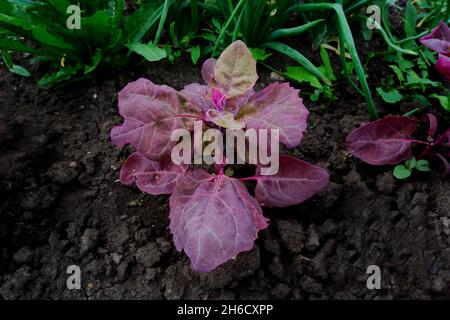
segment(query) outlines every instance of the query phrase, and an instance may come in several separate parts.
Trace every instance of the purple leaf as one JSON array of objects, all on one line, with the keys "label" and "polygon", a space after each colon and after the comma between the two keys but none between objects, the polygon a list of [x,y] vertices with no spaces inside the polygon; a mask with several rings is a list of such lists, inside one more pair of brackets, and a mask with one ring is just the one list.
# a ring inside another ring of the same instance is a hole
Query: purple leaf
[{"label": "purple leaf", "polygon": [[443,21],[433,29],[431,33],[421,38],[420,41],[422,44],[430,49],[446,56],[450,56],[450,29]]},{"label": "purple leaf", "polygon": [[206,113],[205,118],[205,120],[211,122],[220,127],[233,130],[246,128],[245,127],[245,123],[238,121],[235,120],[233,113],[232,113],[228,111],[220,112],[216,110],[212,109],[211,109]]},{"label": "purple leaf", "polygon": [[179,179],[185,175],[185,167],[173,164],[170,158],[165,158],[160,161],[151,160],[141,153],[137,152],[131,154],[121,168],[120,177],[121,184],[129,185],[135,182],[138,188],[142,191],[153,195],[166,194],[171,194]]},{"label": "purple leaf", "polygon": [[439,54],[439,56],[436,62],[435,67],[438,73],[442,75],[445,79],[445,80],[450,81],[450,58],[441,54]]},{"label": "purple leaf", "polygon": [[249,98],[246,105],[237,113],[237,120],[244,120],[248,128],[258,129],[280,129],[280,142],[289,148],[293,148],[299,145],[304,132],[307,128],[307,118],[309,113],[298,94],[299,90],[290,87],[288,83],[273,83]]},{"label": "purple leaf", "polygon": [[248,102],[248,101],[255,93],[256,92],[252,88],[247,91],[243,94],[237,97],[231,99],[227,99],[226,105],[225,106],[225,110],[229,111],[236,115],[240,109],[244,107]]},{"label": "purple leaf", "polygon": [[430,113],[426,113],[423,118],[428,120],[429,124],[428,136],[429,138],[433,138],[435,135],[437,131],[438,127],[438,122],[437,118],[434,114]]},{"label": "purple leaf", "polygon": [[[191,196],[200,183],[210,181],[214,179],[214,176],[210,175],[205,169],[196,168],[188,173],[184,177],[180,177],[180,178],[177,182],[178,190],[173,190],[172,195],[170,199],[170,206],[172,209],[172,206],[180,208],[185,206],[188,202],[190,200]],[[169,214],[170,222],[170,230],[176,230],[181,216],[176,212],[171,209]],[[173,196],[176,192],[178,196]]]},{"label": "purple leaf", "polygon": [[366,124],[353,131],[347,136],[346,143],[347,149],[356,157],[370,164],[375,165],[397,164],[412,157],[411,145],[413,141],[411,137],[417,127],[417,120],[403,116],[387,116],[382,119]]},{"label": "purple leaf", "polygon": [[[433,154],[438,157],[440,159],[444,166],[444,176],[450,175],[450,164],[447,159],[443,156],[437,153]],[[449,156],[450,158],[450,153]]]},{"label": "purple leaf", "polygon": [[247,47],[242,41],[239,40],[234,42],[223,51],[214,66],[214,72],[213,81],[207,81],[208,77],[204,80],[211,86],[220,88],[226,95],[228,99],[240,96],[253,87],[258,78],[256,70],[256,62]]},{"label": "purple leaf", "polygon": [[188,178],[185,183],[180,183],[170,198],[171,218],[170,228],[173,235],[175,245],[178,251],[184,250],[191,260],[193,270],[201,272],[211,271],[219,265],[234,257],[241,252],[251,250],[257,237],[258,231],[267,227],[267,222],[257,201],[250,196],[242,182],[224,175],[220,175],[216,177],[212,176],[208,179],[196,179],[192,180]]},{"label": "purple leaf", "polygon": [[179,92],[188,98],[201,109],[201,111],[204,115],[208,110],[212,108],[212,105],[211,100],[208,96],[208,87],[204,85],[201,85],[197,83],[193,83],[184,87],[185,88]]},{"label": "purple leaf", "polygon": [[214,70],[217,60],[213,58],[208,58],[204,63],[202,67],[202,75],[205,82],[205,83],[209,85],[214,75]]},{"label": "purple leaf", "polygon": [[[275,207],[283,207],[295,205],[301,203],[323,189],[329,182],[329,174],[323,169],[293,157],[289,156],[281,156],[279,160],[279,170],[276,175],[268,176],[257,175],[257,183],[255,193],[255,197],[262,206]],[[257,173],[259,175],[259,167]]]},{"label": "purple leaf", "polygon": [[118,147],[122,147],[129,142],[136,150],[143,153],[148,157],[153,159],[157,159],[164,155],[176,144],[170,140],[173,129],[182,128],[191,120],[180,117],[181,114],[189,114],[193,115],[201,113],[199,109],[191,105],[186,98],[175,90],[167,86],[159,86],[146,79],[140,79],[127,85],[119,94],[119,111],[126,121],[120,126],[114,127],[111,132],[111,139]]}]

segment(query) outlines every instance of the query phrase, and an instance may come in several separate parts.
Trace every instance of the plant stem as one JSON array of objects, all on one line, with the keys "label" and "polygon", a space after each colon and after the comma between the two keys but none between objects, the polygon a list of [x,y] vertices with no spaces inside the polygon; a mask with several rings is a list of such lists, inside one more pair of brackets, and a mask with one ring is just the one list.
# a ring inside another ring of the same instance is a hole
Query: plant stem
[{"label": "plant stem", "polygon": [[419,140],[411,139],[403,139],[405,140],[400,139],[400,141],[403,141],[408,142],[421,144],[430,146],[431,144],[431,143]]},{"label": "plant stem", "polygon": [[260,179],[256,176],[252,176],[254,177],[239,178],[240,181],[252,181]]},{"label": "plant stem", "polygon": [[404,114],[404,116],[409,117],[413,115],[421,110],[420,108],[416,108]]},{"label": "plant stem", "polygon": [[[450,140],[450,129],[448,129],[445,133],[438,137],[434,142],[430,143],[428,143],[427,147],[422,151],[418,158],[418,159],[422,159],[428,154],[430,154],[430,149],[431,151],[432,147],[443,145],[446,145],[444,144],[446,140]],[[435,154],[439,156],[441,155],[437,154]]]},{"label": "plant stem", "polygon": [[440,136],[434,141],[433,145],[437,146],[442,145],[445,141],[450,139],[450,129],[448,129],[445,133]]}]

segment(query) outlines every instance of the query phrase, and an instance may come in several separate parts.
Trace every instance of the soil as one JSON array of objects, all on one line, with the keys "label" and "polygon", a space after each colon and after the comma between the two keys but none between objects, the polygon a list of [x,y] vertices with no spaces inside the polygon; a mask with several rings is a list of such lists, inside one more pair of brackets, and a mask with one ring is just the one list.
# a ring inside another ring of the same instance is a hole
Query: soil
[{"label": "soil", "polygon": [[[134,187],[123,186],[117,181],[121,164],[130,150],[119,150],[109,141],[111,127],[121,122],[117,108],[117,92],[129,82],[144,76],[158,84],[166,84],[178,89],[192,82],[201,82],[200,66],[193,66],[185,57],[173,64],[166,61],[123,71],[118,75],[48,91],[36,89],[34,79],[25,79],[0,70],[0,175],[0,299],[337,299],[450,298],[450,183],[436,170],[429,174],[418,174],[406,181],[395,181],[389,167],[368,166],[350,156],[344,146],[345,137],[354,128],[369,119],[361,99],[343,82],[334,89],[338,100],[325,104],[303,100],[311,113],[309,120],[311,127],[299,147],[290,153],[327,169],[331,175],[331,183],[324,191],[301,205],[280,209],[264,209],[264,213],[271,221],[269,228],[261,232],[252,250],[221,266],[211,273],[201,274],[192,271],[186,254],[175,251],[168,227],[168,197],[144,194]],[[82,290],[67,290],[67,267],[76,264],[81,268]],[[378,265],[381,270],[381,290],[367,289],[367,270],[369,265]],[[259,66],[260,86],[276,81],[267,69]],[[382,75],[379,66],[372,62],[372,86]],[[400,106],[386,112],[398,113],[409,106]]]}]

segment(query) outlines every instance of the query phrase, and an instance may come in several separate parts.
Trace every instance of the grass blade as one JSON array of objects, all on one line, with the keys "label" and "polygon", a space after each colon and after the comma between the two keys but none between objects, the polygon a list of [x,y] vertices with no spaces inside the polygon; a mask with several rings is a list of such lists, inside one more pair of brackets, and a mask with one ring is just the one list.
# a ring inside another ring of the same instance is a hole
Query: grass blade
[{"label": "grass blade", "polygon": [[330,80],[326,78],[320,70],[316,67],[304,56],[296,50],[284,44],[277,42],[266,42],[260,46],[270,48],[291,58],[304,67],[314,75],[326,84],[331,85]]},{"label": "grass blade", "polygon": [[156,46],[159,43],[160,37],[162,33],[164,25],[165,22],[167,17],[168,9],[172,1],[170,0],[165,0],[164,2],[162,11],[161,16],[158,27],[153,44]]},{"label": "grass blade", "polygon": [[161,5],[149,18],[141,27],[136,33],[133,38],[130,42],[132,43],[141,42],[142,39],[147,32],[158,20],[161,16],[163,8],[164,5]]},{"label": "grass blade", "polygon": [[[355,72],[359,81],[361,86],[361,90],[365,97],[367,106],[370,116],[374,119],[378,118],[378,114],[368,85],[365,72],[358,55],[351,30],[345,15],[342,5],[334,3],[317,3],[313,4],[302,4],[291,7],[290,10],[297,11],[305,11],[328,10],[334,10],[338,19],[338,26],[340,42],[341,42],[343,48],[345,43],[351,57]],[[347,79],[351,81],[348,70],[347,69],[346,74]],[[346,65],[344,60],[344,69],[346,71]]]},{"label": "grass blade", "polygon": [[235,17],[237,13],[241,8],[246,1],[247,0],[240,0],[236,6],[233,10],[233,11],[226,23],[222,29],[219,35],[212,51],[212,56],[214,57],[218,45],[222,39],[226,31]]},{"label": "grass blade", "polygon": [[266,40],[267,41],[272,41],[280,38],[287,37],[296,36],[306,31],[320,23],[324,21],[324,19],[319,19],[314,21],[313,21],[297,27],[292,28],[280,29],[274,31],[270,33]]}]

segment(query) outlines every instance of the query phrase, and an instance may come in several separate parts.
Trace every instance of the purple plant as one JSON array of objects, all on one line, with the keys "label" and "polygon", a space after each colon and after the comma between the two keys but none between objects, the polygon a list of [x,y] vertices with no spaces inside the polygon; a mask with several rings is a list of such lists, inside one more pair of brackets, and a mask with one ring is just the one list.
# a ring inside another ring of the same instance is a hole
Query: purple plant
[{"label": "purple plant", "polygon": [[[141,191],[154,195],[170,194],[170,227],[176,249],[185,252],[190,258],[193,269],[200,272],[210,271],[243,251],[251,250],[259,231],[268,227],[268,221],[263,215],[261,206],[282,207],[298,204],[314,195],[328,184],[329,176],[325,170],[290,156],[280,156],[278,174],[267,176],[260,174],[261,165],[256,165],[256,174],[250,177],[233,178],[223,163],[212,166],[214,173],[199,167],[184,165],[177,166],[171,161],[170,154],[175,142],[170,141],[173,130],[183,128],[192,131],[194,121],[202,121],[206,127],[223,129],[278,129],[281,143],[290,149],[298,146],[307,127],[308,112],[298,95],[298,90],[293,89],[286,83],[274,83],[255,94],[253,87],[257,80],[256,62],[243,42],[237,40],[227,48],[217,60],[209,59],[203,64],[202,73],[206,85],[195,83],[187,86],[179,92],[169,87],[156,85],[143,78],[127,85],[119,94],[119,112],[124,118],[124,123],[112,129],[111,140],[119,147],[129,144],[137,150],[125,161],[120,174],[120,181],[127,186],[134,182]],[[251,196],[243,182],[256,181],[255,197]]]},{"label": "purple plant", "polygon": [[450,129],[446,130],[441,136],[435,137],[438,127],[437,118],[431,114],[426,114],[423,120],[429,123],[428,137],[427,141],[416,140],[411,137],[413,133],[417,130],[418,123],[417,119],[404,116],[388,116],[373,122],[363,125],[352,132],[348,135],[346,141],[347,149],[356,157],[367,163],[374,165],[394,165],[409,159],[413,157],[413,145],[417,144],[425,146],[416,158],[420,160],[432,156],[436,157],[441,160],[444,165],[444,175],[450,175],[450,154],[449,150],[450,144]]},{"label": "purple plant", "polygon": [[450,28],[443,22],[442,22],[433,29],[431,33],[421,38],[420,41],[423,45],[432,50],[439,53],[438,59],[435,65],[437,71],[448,81],[450,81]]}]

